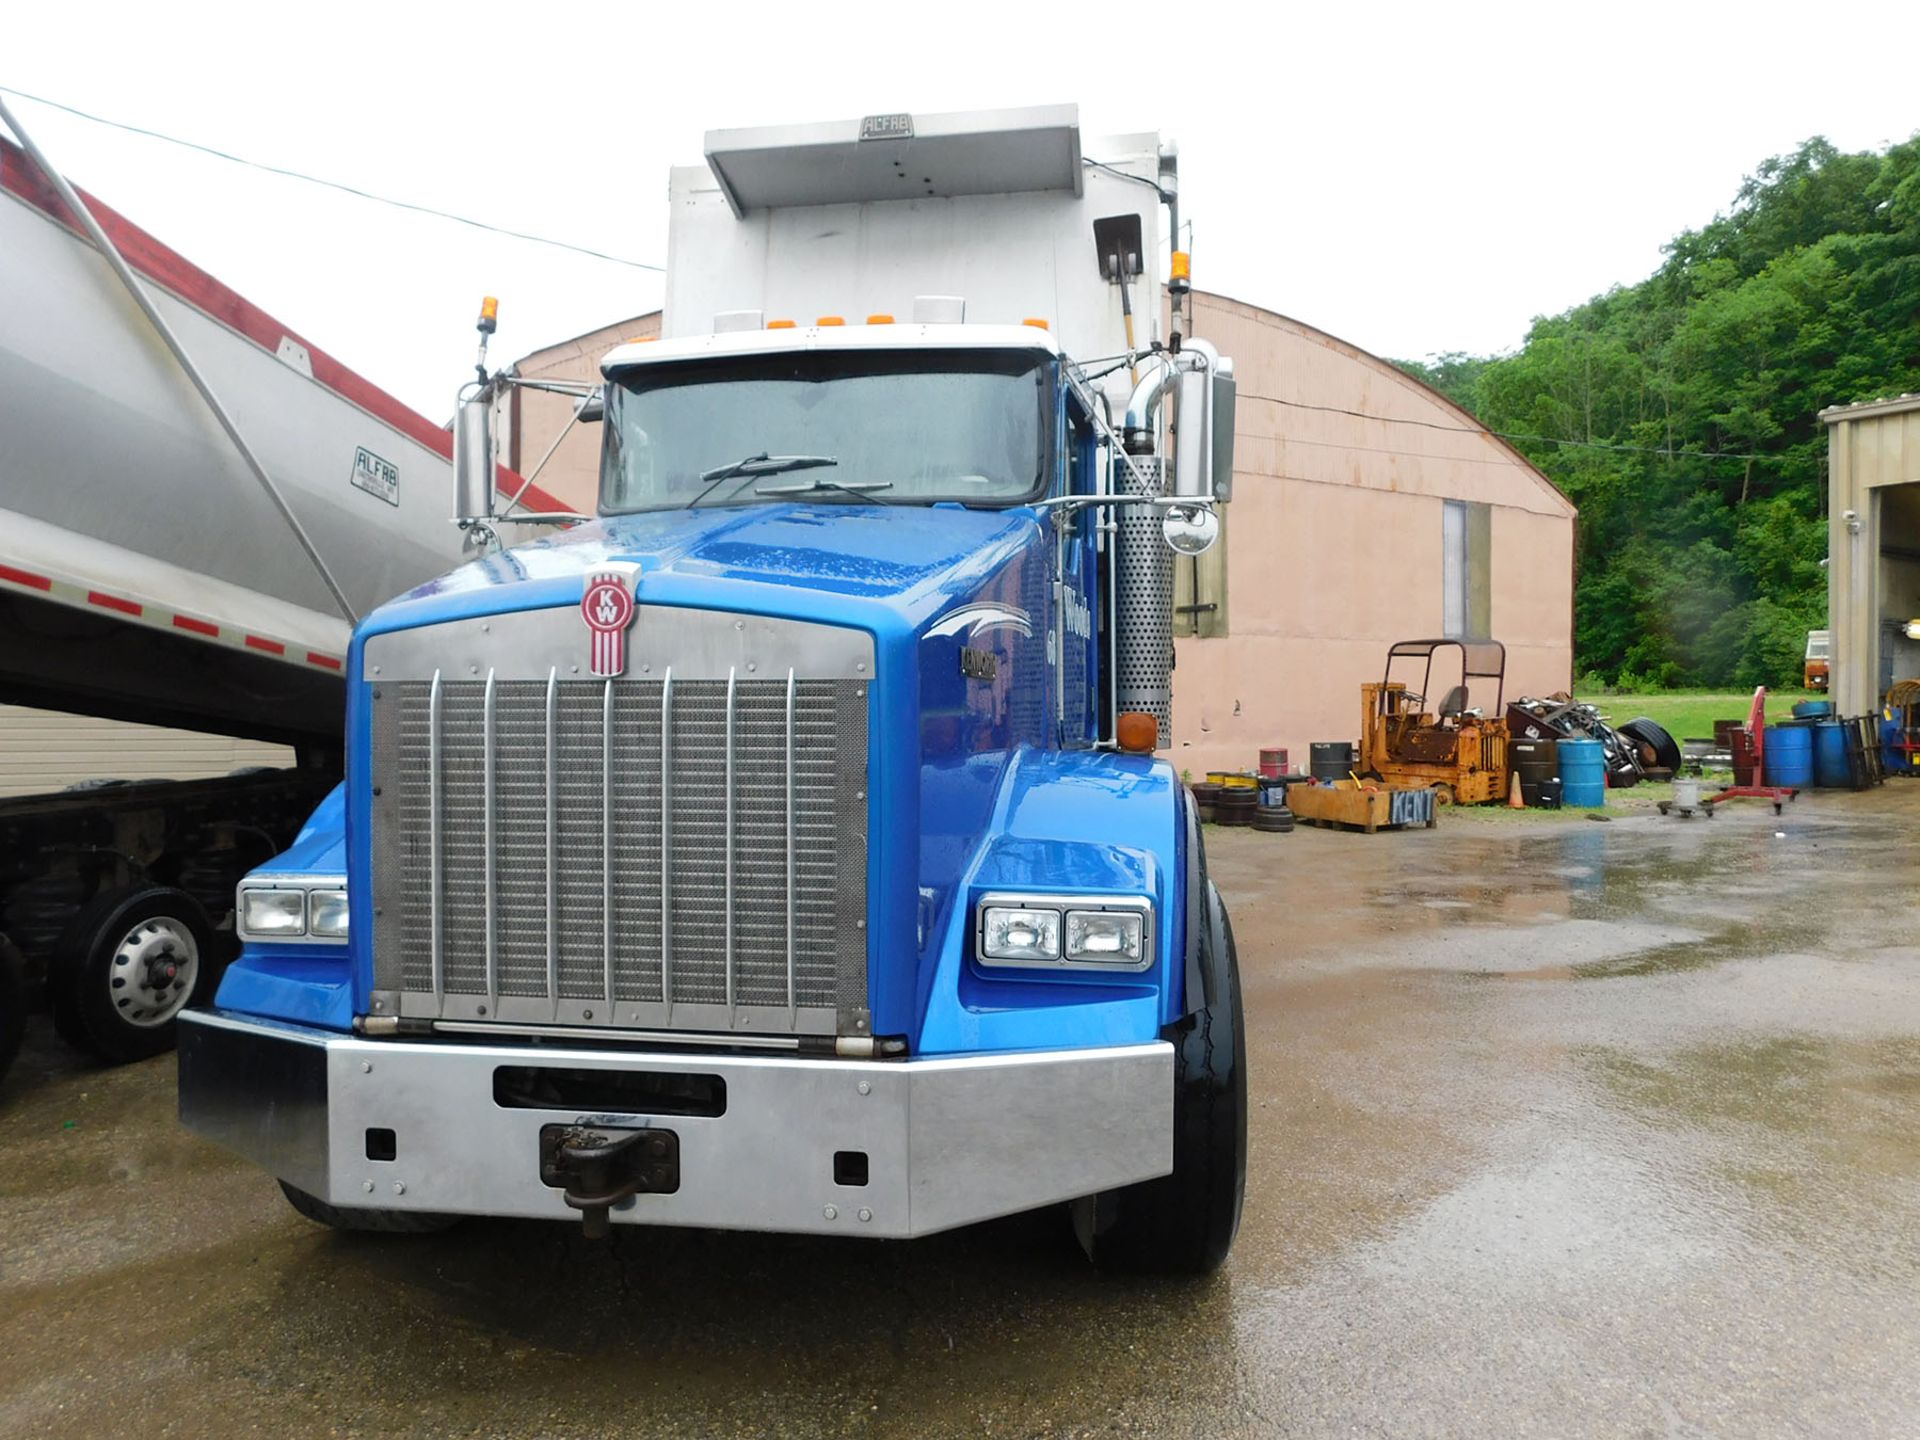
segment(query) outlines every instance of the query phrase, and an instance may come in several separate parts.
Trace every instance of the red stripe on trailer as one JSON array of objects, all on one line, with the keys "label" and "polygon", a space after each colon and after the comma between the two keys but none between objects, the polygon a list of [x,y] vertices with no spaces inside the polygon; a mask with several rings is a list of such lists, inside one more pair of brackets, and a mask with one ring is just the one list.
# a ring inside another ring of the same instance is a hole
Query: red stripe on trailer
[{"label": "red stripe on trailer", "polygon": [[211,637],[219,637],[220,627],[212,623],[186,616],[177,614],[172,617],[172,625],[176,628]]},{"label": "red stripe on trailer", "polygon": [[[274,355],[283,337],[300,343],[308,352],[313,379],[444,458],[452,458],[452,435],[339,362],[85,191],[75,188],[122,256],[136,270]],[[24,152],[0,137],[0,186],[84,237],[84,230]],[[521,505],[533,512],[561,511],[570,508],[537,486],[527,486]],[[521,476],[501,465],[498,469],[498,488],[510,495],[519,487]]]},{"label": "red stripe on trailer", "polygon": [[248,633],[245,637],[246,646],[277,655],[284,655],[287,647],[284,643]]},{"label": "red stripe on trailer", "polygon": [[52,588],[52,581],[46,577],[5,565],[0,565],[0,578],[18,585],[49,592]]},{"label": "red stripe on trailer", "polygon": [[309,651],[306,657],[309,663],[336,671],[340,671],[343,667],[343,662],[338,658]]},{"label": "red stripe on trailer", "polygon": [[96,591],[89,591],[87,597],[89,604],[137,617],[143,615],[143,608],[139,603]]}]

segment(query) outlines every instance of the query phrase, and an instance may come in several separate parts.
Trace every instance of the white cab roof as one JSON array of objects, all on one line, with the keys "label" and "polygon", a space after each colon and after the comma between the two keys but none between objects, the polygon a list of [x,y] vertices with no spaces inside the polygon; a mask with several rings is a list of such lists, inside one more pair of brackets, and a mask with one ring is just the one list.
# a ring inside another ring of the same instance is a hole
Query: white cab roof
[{"label": "white cab roof", "polygon": [[1078,197],[1083,189],[1077,107],[1071,104],[968,112],[875,115],[853,120],[707,132],[704,145],[707,163],[736,218],[756,209],[1043,191],[1066,191]]}]

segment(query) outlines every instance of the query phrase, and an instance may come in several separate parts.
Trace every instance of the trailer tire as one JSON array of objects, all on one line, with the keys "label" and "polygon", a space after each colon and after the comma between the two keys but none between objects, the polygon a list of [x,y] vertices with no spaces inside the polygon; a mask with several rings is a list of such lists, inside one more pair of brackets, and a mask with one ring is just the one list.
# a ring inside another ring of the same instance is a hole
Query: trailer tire
[{"label": "trailer tire", "polygon": [[308,1220],[335,1230],[346,1231],[401,1234],[427,1234],[440,1232],[457,1224],[462,1217],[441,1213],[335,1207],[282,1180],[281,1189],[293,1209]]},{"label": "trailer tire", "polygon": [[129,1063],[166,1052],[176,1045],[176,1015],[189,1004],[209,999],[218,982],[214,932],[201,906],[186,892],[164,886],[140,885],[103,891],[77,913],[56,950],[49,978],[49,996],[57,1029],[64,1038],[111,1064]]},{"label": "trailer tire", "polygon": [[17,947],[4,935],[0,935],[0,1081],[4,1080],[21,1047],[25,1032],[27,980],[25,962]]},{"label": "trailer tire", "polygon": [[1174,1168],[1169,1175],[1073,1202],[1075,1234],[1097,1268],[1114,1272],[1201,1276],[1216,1270],[1231,1250],[1239,1225],[1244,1194],[1247,1145],[1245,1034],[1237,960],[1230,922],[1216,889],[1208,881],[1202,914],[1201,963],[1208,977],[1212,1001],[1163,1032],[1174,1045]]}]

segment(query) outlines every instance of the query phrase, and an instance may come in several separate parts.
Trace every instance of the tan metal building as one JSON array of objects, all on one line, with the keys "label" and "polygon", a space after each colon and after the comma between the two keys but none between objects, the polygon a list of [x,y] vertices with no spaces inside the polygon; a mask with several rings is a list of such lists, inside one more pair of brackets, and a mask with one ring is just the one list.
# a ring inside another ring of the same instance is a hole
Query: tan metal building
[{"label": "tan metal building", "polygon": [[1886,691],[1897,681],[1920,679],[1920,642],[1907,633],[1910,623],[1920,629],[1920,393],[1825,409],[1819,416],[1829,427],[1829,566],[1830,694],[1839,713],[1856,716],[1877,710]]},{"label": "tan metal building", "polygon": [[[1533,465],[1438,393],[1377,357],[1301,322],[1221,296],[1195,292],[1185,332],[1211,339],[1237,366],[1236,480],[1220,543],[1205,556],[1176,564],[1173,759],[1190,770],[1252,767],[1261,747],[1286,746],[1303,769],[1310,741],[1357,739],[1360,684],[1379,676],[1392,641],[1446,635],[1501,640],[1508,650],[1507,694],[1552,694],[1571,685],[1575,508]],[[524,474],[559,440],[538,482],[570,506],[591,512],[597,492],[598,427],[571,426],[572,402],[563,396],[515,390],[517,410],[502,404],[503,461]],[[527,356],[514,367],[521,376],[592,381],[601,356],[622,339],[658,333],[658,314],[623,321]],[[1492,706],[1494,696],[1475,692],[1471,703]],[[1441,691],[1456,682],[1436,671]]]},{"label": "tan metal building", "polygon": [[265,743],[0,704],[0,798],[54,792],[80,782],[99,779],[212,779],[246,766],[290,767],[296,761],[291,748]]}]

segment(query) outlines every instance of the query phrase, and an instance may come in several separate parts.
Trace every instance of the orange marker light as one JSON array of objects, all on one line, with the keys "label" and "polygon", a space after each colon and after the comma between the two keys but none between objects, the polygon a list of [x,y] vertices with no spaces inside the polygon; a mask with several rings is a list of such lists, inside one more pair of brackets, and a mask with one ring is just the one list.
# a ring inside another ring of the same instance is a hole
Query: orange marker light
[{"label": "orange marker light", "polygon": [[1156,717],[1146,712],[1122,712],[1117,719],[1116,738],[1121,749],[1133,753],[1152,753],[1157,747],[1158,735]]},{"label": "orange marker light", "polygon": [[478,325],[482,332],[490,334],[496,330],[499,304],[497,297],[487,296],[483,298]]},{"label": "orange marker light", "polygon": [[890,325],[896,322],[891,314],[871,314],[866,317],[866,325]]},{"label": "orange marker light", "polygon": [[1190,257],[1187,252],[1176,250],[1171,254],[1170,278],[1174,280],[1190,280]]},{"label": "orange marker light", "polygon": [[1049,330],[1049,323],[1045,318],[1028,317],[1023,320],[1023,325],[1044,330]]},{"label": "orange marker light", "polygon": [[766,326],[767,330],[782,330],[795,328],[795,322],[790,319],[776,319],[767,322]]},{"label": "orange marker light", "polygon": [[819,327],[831,327],[844,326],[845,322],[844,317],[830,315],[818,317],[814,324]]}]

